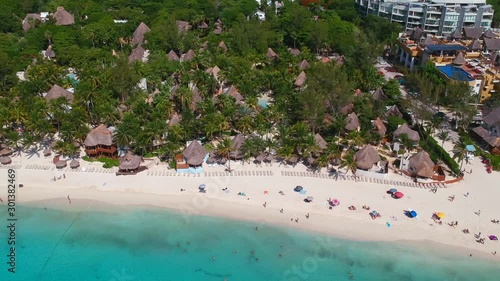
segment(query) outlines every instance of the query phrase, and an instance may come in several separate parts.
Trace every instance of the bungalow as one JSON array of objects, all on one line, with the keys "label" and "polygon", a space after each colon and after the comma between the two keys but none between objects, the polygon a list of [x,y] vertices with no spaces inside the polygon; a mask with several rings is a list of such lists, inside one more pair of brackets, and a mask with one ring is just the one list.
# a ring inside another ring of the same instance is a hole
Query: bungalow
[{"label": "bungalow", "polygon": [[66,98],[69,103],[73,102],[74,96],[71,92],[57,85],[54,85],[44,97],[47,101],[48,101],[62,97]]},{"label": "bungalow", "polygon": [[417,143],[420,141],[420,137],[417,131],[415,131],[409,128],[407,124],[406,123],[402,125],[401,125],[394,131],[393,136],[396,138],[400,138],[400,136],[406,134],[409,140],[413,141],[413,142]]},{"label": "bungalow", "polygon": [[401,169],[408,175],[412,177],[429,178],[440,181],[445,181],[445,175],[443,170],[441,166],[435,164],[431,159],[426,151],[422,150],[417,153],[406,159],[402,159],[401,165]]},{"label": "bungalow", "polygon": [[144,35],[152,30],[143,22],[141,22],[134,32],[133,35],[132,39],[130,43],[132,45],[140,45],[144,43]]},{"label": "bungalow", "polygon": [[103,156],[113,158],[117,158],[117,146],[113,142],[113,134],[103,123],[89,132],[84,142],[85,150],[87,156],[92,157],[98,157]]},{"label": "bungalow", "polygon": [[359,119],[356,114],[357,113],[351,112],[347,117],[345,128],[348,131],[359,131],[360,129],[360,123]]},{"label": "bungalow", "polygon": [[143,161],[143,157],[136,155],[129,151],[126,155],[120,158],[120,161],[119,170],[116,175],[120,175],[135,174],[140,171],[140,165]]},{"label": "bungalow", "polygon": [[229,158],[233,159],[234,160],[239,160],[243,158],[244,156],[243,152],[241,151],[241,147],[245,141],[245,138],[243,134],[237,134],[231,141],[231,151],[229,154]]},{"label": "bungalow", "polygon": [[56,12],[52,15],[56,22],[56,23],[54,24],[63,26],[72,25],[74,24],[74,16],[65,10],[64,7],[58,7]]},{"label": "bungalow", "polygon": [[500,107],[497,107],[490,113],[483,118],[483,123],[481,127],[477,127],[473,129],[473,130],[488,148],[492,154],[500,155]]},{"label": "bungalow", "polygon": [[377,151],[374,147],[370,145],[366,145],[361,149],[357,151],[354,155],[354,160],[356,163],[358,169],[365,170],[365,171],[370,170],[373,166],[375,164],[382,160],[381,159]]},{"label": "bungalow", "polygon": [[208,157],[209,153],[198,141],[194,140],[187,146],[183,153],[175,157],[176,161],[176,172],[184,172],[199,173],[203,172],[202,164],[205,162]]}]

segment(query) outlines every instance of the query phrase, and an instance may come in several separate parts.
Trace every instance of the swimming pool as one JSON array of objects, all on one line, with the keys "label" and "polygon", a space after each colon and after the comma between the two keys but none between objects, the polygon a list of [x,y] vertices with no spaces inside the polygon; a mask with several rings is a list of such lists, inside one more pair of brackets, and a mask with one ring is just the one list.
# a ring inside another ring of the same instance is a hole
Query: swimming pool
[{"label": "swimming pool", "polygon": [[445,66],[437,66],[438,70],[445,74],[448,78],[460,81],[464,81],[469,82],[474,80],[466,71],[461,68],[453,66],[454,65],[447,65]]}]

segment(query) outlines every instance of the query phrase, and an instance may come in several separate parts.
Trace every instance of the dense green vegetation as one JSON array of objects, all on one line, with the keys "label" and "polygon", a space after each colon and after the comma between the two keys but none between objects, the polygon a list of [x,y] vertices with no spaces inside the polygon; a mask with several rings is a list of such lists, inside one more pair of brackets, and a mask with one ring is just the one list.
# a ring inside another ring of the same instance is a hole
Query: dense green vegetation
[{"label": "dense green vegetation", "polygon": [[446,165],[447,165],[450,170],[453,174],[457,176],[463,174],[459,165],[448,153],[427,131],[422,128],[418,130],[421,137],[421,140],[419,144],[423,149],[427,152],[435,164],[441,161]]}]

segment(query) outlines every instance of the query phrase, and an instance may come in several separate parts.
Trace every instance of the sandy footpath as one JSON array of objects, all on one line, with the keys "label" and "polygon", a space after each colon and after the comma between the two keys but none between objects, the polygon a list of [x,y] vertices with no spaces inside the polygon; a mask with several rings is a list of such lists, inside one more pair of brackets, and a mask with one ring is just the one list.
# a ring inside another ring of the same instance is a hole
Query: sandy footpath
[{"label": "sandy footpath", "polygon": [[[406,195],[397,201],[385,193],[391,186],[373,183],[306,177],[283,176],[281,171],[306,171],[305,166],[287,167],[278,165],[258,167],[252,164],[231,163],[235,171],[266,171],[274,174],[262,176],[153,176],[154,172],[166,171],[165,166],[152,165],[148,171],[132,176],[117,176],[113,173],[108,173],[73,171],[68,168],[63,171],[53,170],[27,169],[27,165],[51,166],[51,158],[35,157],[29,158],[13,157],[14,164],[22,167],[16,169],[16,182],[25,185],[17,191],[17,203],[31,202],[42,207],[75,209],[102,208],[109,204],[127,206],[133,205],[169,208],[185,214],[218,216],[267,224],[293,227],[332,235],[353,240],[386,241],[411,241],[418,243],[429,241],[449,246],[466,256],[472,253],[499,260],[500,256],[493,256],[491,252],[500,251],[500,242],[489,241],[486,236],[491,234],[500,236],[500,224],[494,224],[489,220],[500,219],[500,207],[497,202],[500,197],[500,173],[487,174],[478,158],[464,167],[467,171],[473,168],[473,174],[467,174],[464,181],[439,190],[435,193],[426,189],[411,187],[395,187]],[[382,217],[372,221],[367,211],[361,208],[364,204],[381,213]],[[442,225],[436,224],[431,217],[433,212],[442,212],[446,214]],[[408,207],[419,213],[418,219],[410,219],[403,214]],[[338,198],[341,202],[340,206],[328,209],[327,198]],[[6,207],[7,188],[0,188],[1,208]],[[0,187],[7,184],[7,169],[0,169]],[[480,232],[486,239],[485,245],[475,242],[474,234]],[[307,195],[301,195],[292,190],[297,184],[307,189]],[[204,195],[197,191],[200,184],[207,184],[207,191]],[[206,167],[205,172],[223,171],[223,167]],[[410,181],[392,173],[389,179]],[[312,196],[316,199],[311,204],[303,201],[306,196]],[[92,163],[81,163],[85,168],[100,167]],[[446,224],[452,221],[459,221],[456,228]],[[357,211],[347,210],[350,205],[357,206]],[[470,234],[461,233],[463,228],[469,228]],[[456,199],[451,203],[447,198],[454,195]],[[240,196],[237,192],[244,192],[247,196]],[[68,203],[67,196],[71,198],[72,204]],[[279,195],[280,190],[286,195]],[[62,179],[53,181],[54,177]]]}]

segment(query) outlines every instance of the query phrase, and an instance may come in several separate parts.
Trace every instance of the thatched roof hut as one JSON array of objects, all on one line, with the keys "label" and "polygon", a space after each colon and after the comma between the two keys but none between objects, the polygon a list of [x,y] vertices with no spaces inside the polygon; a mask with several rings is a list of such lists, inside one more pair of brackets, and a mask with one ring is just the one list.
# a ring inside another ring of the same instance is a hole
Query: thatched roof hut
[{"label": "thatched roof hut", "polygon": [[385,114],[386,118],[390,117],[391,116],[395,116],[401,118],[403,118],[403,114],[400,111],[396,105],[394,105],[390,107]]},{"label": "thatched roof hut", "polygon": [[243,101],[244,98],[243,97],[239,92],[237,88],[233,85],[231,85],[231,86],[224,94],[232,97],[237,101],[235,102],[239,102]]},{"label": "thatched roof hut", "polygon": [[22,23],[22,27],[24,31],[27,31],[35,26],[35,22],[38,21],[40,22],[42,20],[39,14],[33,13],[28,13],[25,17]]},{"label": "thatched roof hut", "polygon": [[264,162],[268,162],[268,163],[273,161],[274,159],[274,155],[270,154],[269,154],[264,158]]},{"label": "thatched roof hut", "polygon": [[198,141],[194,140],[187,147],[183,152],[182,154],[186,161],[189,165],[198,166],[202,164],[205,157],[208,153],[208,152]]},{"label": "thatched roof hut", "polygon": [[179,61],[180,59],[178,55],[172,50],[171,49],[167,55],[168,60],[171,61]]},{"label": "thatched roof hut", "polygon": [[44,56],[47,58],[52,58],[56,57],[56,55],[54,51],[53,52],[53,48],[52,45],[49,45],[45,51]]},{"label": "thatched roof hut", "polygon": [[224,42],[225,41],[220,41],[219,45],[218,43],[218,48],[222,49],[225,53],[226,52],[228,51],[228,48]]},{"label": "thatched roof hut", "polygon": [[309,62],[308,64],[307,60],[303,59],[305,60],[302,60],[298,65],[298,66],[300,70],[304,70],[308,68],[309,66]]},{"label": "thatched roof hut", "polygon": [[466,61],[462,52],[459,52],[453,61],[452,64],[457,66],[461,66],[465,64],[466,62]]},{"label": "thatched roof hut", "polygon": [[196,57],[196,55],[192,49],[188,50],[188,52],[182,55],[181,58],[182,61],[190,61]]},{"label": "thatched roof hut", "polygon": [[89,147],[101,145],[111,146],[113,143],[113,139],[112,132],[103,124],[100,125],[89,132],[84,142],[84,145]]},{"label": "thatched roof hut", "polygon": [[288,48],[289,53],[293,56],[297,56],[301,54],[299,53],[301,53],[299,49],[293,48]]},{"label": "thatched roof hut", "polygon": [[322,150],[326,149],[328,144],[327,143],[321,135],[317,133],[314,137],[316,145]]},{"label": "thatched roof hut", "polygon": [[245,138],[243,134],[239,134],[235,136],[234,136],[232,140],[231,141],[231,152],[229,153],[229,157],[233,159],[240,159],[244,156],[241,152],[240,149],[244,142],[245,142]]},{"label": "thatched roof hut", "polygon": [[265,159],[265,155],[262,153],[260,153],[256,158],[255,156],[255,161],[259,162],[263,162]]},{"label": "thatched roof hut", "polygon": [[207,29],[208,28],[208,24],[204,21],[202,21],[200,25],[197,27],[200,29]]},{"label": "thatched roof hut", "polygon": [[134,48],[129,56],[128,60],[130,64],[131,63],[137,61],[143,61],[144,55],[146,51],[145,50],[142,46],[139,45],[138,47]]},{"label": "thatched roof hut", "polygon": [[376,100],[386,100],[387,98],[387,97],[384,93],[382,89],[383,88],[378,88],[373,94],[373,98]]},{"label": "thatched roof hut", "polygon": [[53,15],[53,17],[56,21],[55,25],[63,25],[61,26],[69,25],[73,25],[74,23],[74,16],[65,10],[64,7],[58,7],[56,12]]},{"label": "thatched roof hut", "polygon": [[377,118],[373,123],[376,131],[379,135],[383,137],[386,134],[387,130],[386,126],[385,125],[380,117],[377,117]]},{"label": "thatched roof hut", "polygon": [[270,48],[268,48],[268,50],[266,54],[267,58],[278,58],[278,55]]},{"label": "thatched roof hut", "polygon": [[294,85],[294,86],[298,87],[302,87],[303,86],[305,82],[307,77],[306,78],[306,74],[303,70],[297,77],[295,80]]},{"label": "thatched roof hut", "polygon": [[341,106],[340,113],[344,115],[348,115],[349,113],[353,112],[354,108],[354,104],[352,103],[350,103],[346,105],[342,107]]},{"label": "thatched roof hut", "polygon": [[48,147],[44,149],[43,154],[45,156],[50,156],[52,152],[51,153],[50,147],[49,149]]},{"label": "thatched roof hut", "polygon": [[179,33],[188,31],[190,30],[192,26],[186,21],[177,20],[176,22],[177,28],[178,26],[178,31]]},{"label": "thatched roof hut", "polygon": [[353,96],[355,97],[359,97],[363,96],[363,93],[359,88],[355,90]]},{"label": "thatched roof hut", "polygon": [[64,160],[58,160],[55,164],[55,165],[57,169],[61,169],[67,166],[67,162]]},{"label": "thatched roof hut", "polygon": [[356,114],[357,113],[352,112],[347,116],[347,120],[346,124],[345,129],[349,131],[354,131],[359,129],[360,127],[360,123],[359,119]]},{"label": "thatched roof hut", "polygon": [[6,147],[1,150],[0,151],[0,155],[3,156],[7,156],[12,154],[13,152],[13,150],[7,147]]},{"label": "thatched roof hut", "polygon": [[137,44],[138,45],[143,44],[144,42],[144,35],[152,30],[143,22],[141,22],[134,32],[133,35],[132,39],[130,43],[133,45]]},{"label": "thatched roof hut", "polygon": [[360,169],[367,170],[371,169],[373,165],[380,161],[381,159],[377,151],[373,146],[369,145],[367,145],[355,153],[354,157],[354,161],[355,161],[358,168]]},{"label": "thatched roof hut", "polygon": [[141,156],[136,155],[129,151],[126,155],[120,158],[120,161],[119,170],[134,170],[138,169],[140,165],[143,160]]},{"label": "thatched roof hut", "polygon": [[74,97],[73,93],[70,92],[63,88],[58,85],[54,85],[49,91],[45,97],[46,100],[48,101],[62,97],[66,98],[69,102],[72,102],[74,98]]},{"label": "thatched roof hut", "polygon": [[191,101],[190,108],[191,110],[195,110],[197,105],[201,102],[202,102],[203,99],[198,88],[197,87],[194,83],[190,83],[190,88],[193,94],[192,99],[192,103]]},{"label": "thatched roof hut", "polygon": [[0,163],[4,165],[8,165],[8,164],[12,163],[12,161],[10,157],[8,156],[4,156],[0,157]]},{"label": "thatched roof hut", "polygon": [[420,141],[420,137],[417,131],[410,129],[407,124],[402,124],[404,125],[401,125],[395,130],[393,134],[396,138],[403,134],[405,134],[407,135],[409,140],[416,142]]},{"label": "thatched roof hut", "polygon": [[173,126],[179,124],[179,123],[181,120],[181,116],[176,112],[175,112],[170,119],[168,123],[169,126]]},{"label": "thatched roof hut", "polygon": [[422,150],[416,154],[409,158],[409,164],[408,162],[409,171],[416,176],[430,178],[434,175],[434,171],[433,169],[435,164],[434,163],[431,159],[427,152],[426,152]]},{"label": "thatched roof hut", "polygon": [[75,169],[79,167],[80,165],[79,161],[78,161],[75,159],[73,159],[70,163],[70,168]]}]

